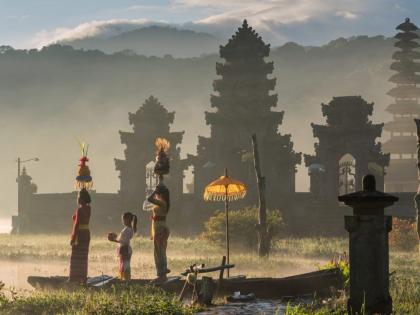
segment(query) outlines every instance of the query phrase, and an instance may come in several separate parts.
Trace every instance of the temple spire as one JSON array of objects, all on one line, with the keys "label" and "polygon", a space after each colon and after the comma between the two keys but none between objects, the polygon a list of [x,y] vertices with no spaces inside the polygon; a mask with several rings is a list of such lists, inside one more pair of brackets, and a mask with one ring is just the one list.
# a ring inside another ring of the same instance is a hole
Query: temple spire
[{"label": "temple spire", "polygon": [[388,80],[396,85],[386,94],[394,98],[394,102],[385,109],[393,115],[393,120],[389,122],[385,125],[385,130],[390,132],[390,139],[384,143],[383,147],[384,151],[391,153],[391,161],[386,180],[386,190],[391,191],[416,191],[417,187],[416,163],[415,158],[416,145],[415,126],[413,119],[420,116],[420,105],[418,101],[420,97],[420,74],[420,63],[416,62],[420,57],[420,52],[414,50],[420,46],[418,42],[419,36],[416,32],[418,29],[416,25],[411,22],[408,17],[406,20],[395,28],[399,31],[395,36],[396,41],[394,45],[398,50],[392,56],[394,61],[391,65],[391,69],[397,72]]},{"label": "temple spire", "polygon": [[[197,150],[198,155],[195,161],[195,186],[199,192],[216,174],[222,174],[226,166],[235,177],[245,181],[249,188],[255,185],[255,174],[249,172],[252,162],[251,134],[256,133],[261,148],[262,164],[269,179],[268,193],[273,201],[279,194],[293,193],[295,189],[295,180],[296,165],[300,163],[301,155],[293,150],[293,144],[290,140],[290,135],[283,135],[278,132],[278,128],[282,123],[284,112],[271,110],[277,106],[278,96],[274,92],[276,79],[271,77],[274,67],[272,62],[264,60],[270,54],[270,45],[265,43],[259,34],[244,20],[242,24],[225,45],[220,46],[220,56],[225,62],[216,64],[216,73],[219,77],[213,83],[214,92],[211,96],[211,104],[213,110],[205,113],[206,122],[211,128],[210,138],[200,137]],[[248,200],[252,199],[256,196],[250,195]]]}]

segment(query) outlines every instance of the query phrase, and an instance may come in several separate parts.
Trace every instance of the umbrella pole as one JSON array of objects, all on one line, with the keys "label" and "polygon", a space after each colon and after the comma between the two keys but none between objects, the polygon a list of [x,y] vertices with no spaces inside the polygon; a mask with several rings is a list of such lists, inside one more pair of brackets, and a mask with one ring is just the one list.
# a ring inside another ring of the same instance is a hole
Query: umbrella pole
[{"label": "umbrella pole", "polygon": [[[226,187],[225,204],[226,223],[226,245],[227,259],[227,263],[228,265],[230,261],[229,258],[230,254],[229,241],[229,218],[228,211],[229,213],[228,202],[228,187]],[[229,267],[227,270],[227,276],[229,279]]]}]

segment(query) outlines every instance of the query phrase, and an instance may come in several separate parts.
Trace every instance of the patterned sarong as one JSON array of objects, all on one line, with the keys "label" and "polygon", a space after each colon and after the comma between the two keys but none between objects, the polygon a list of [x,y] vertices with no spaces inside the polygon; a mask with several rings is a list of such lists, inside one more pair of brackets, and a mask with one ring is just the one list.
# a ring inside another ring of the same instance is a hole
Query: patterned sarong
[{"label": "patterned sarong", "polygon": [[87,279],[88,265],[88,255],[89,251],[90,235],[89,230],[83,230],[79,232],[77,240],[77,244],[73,245],[71,254],[70,263],[70,281],[85,283]]},{"label": "patterned sarong", "polygon": [[154,257],[157,274],[158,277],[166,276],[168,272],[167,263],[167,257],[166,253],[167,247],[167,242],[170,234],[169,229],[165,226],[159,226],[155,227],[154,236],[153,238],[154,242]]},{"label": "patterned sarong", "polygon": [[131,247],[126,245],[124,246],[119,247],[118,251],[119,257],[119,278],[122,280],[126,281],[131,280],[131,265],[130,265],[132,253]]}]

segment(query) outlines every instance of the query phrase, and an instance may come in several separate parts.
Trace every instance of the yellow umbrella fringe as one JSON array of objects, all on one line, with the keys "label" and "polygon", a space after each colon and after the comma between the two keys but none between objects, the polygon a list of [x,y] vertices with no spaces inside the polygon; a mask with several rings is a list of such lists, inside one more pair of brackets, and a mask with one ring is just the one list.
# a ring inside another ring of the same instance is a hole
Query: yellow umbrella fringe
[{"label": "yellow umbrella fringe", "polygon": [[[226,194],[224,193],[216,193],[206,192],[204,195],[204,200],[207,201],[225,201],[226,199]],[[234,201],[245,198],[246,192],[247,191],[241,191],[239,192],[233,193],[229,193],[228,196],[228,201]]]}]

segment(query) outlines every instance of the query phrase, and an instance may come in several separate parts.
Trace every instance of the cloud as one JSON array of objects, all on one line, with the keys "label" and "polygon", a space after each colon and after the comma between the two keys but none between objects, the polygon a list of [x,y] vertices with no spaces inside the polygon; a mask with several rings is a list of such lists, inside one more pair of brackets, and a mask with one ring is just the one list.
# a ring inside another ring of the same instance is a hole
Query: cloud
[{"label": "cloud", "polygon": [[219,13],[205,18],[197,22],[209,23],[218,22],[224,19],[234,18],[241,19],[247,17],[255,23],[258,24],[265,20],[274,20],[282,24],[306,21],[313,19],[323,18],[328,15],[333,15],[337,12],[346,18],[355,16],[354,9],[362,9],[367,7],[366,2],[359,0],[343,0],[339,1],[333,0],[269,0],[265,1],[253,0],[235,0],[231,1],[215,0],[175,0],[175,4],[191,7],[201,7],[206,8],[219,9]]},{"label": "cloud", "polygon": [[[392,25],[388,28],[390,13],[394,16],[401,13],[395,9],[395,0],[292,0],[230,0],[173,0],[161,7],[166,13],[170,12],[175,16],[180,12],[189,16],[200,17],[183,23],[173,23],[143,19],[115,19],[83,23],[73,28],[58,28],[54,30],[38,32],[32,41],[32,46],[40,47],[44,45],[59,41],[69,41],[93,36],[106,37],[117,35],[123,32],[151,25],[162,25],[210,33],[220,38],[228,38],[242,22],[244,18],[268,41],[275,45],[279,45],[287,41],[296,41],[303,44],[316,45],[340,37],[349,37],[355,35],[372,35],[383,34],[384,29],[392,29]],[[127,7],[126,10],[131,11],[145,12],[145,9],[157,10],[159,5],[154,4]]]},{"label": "cloud", "polygon": [[353,20],[353,19],[357,19],[358,17],[358,15],[352,12],[346,11],[338,11],[336,14],[337,16],[342,17],[346,19]]},{"label": "cloud", "polygon": [[119,34],[146,26],[153,25],[166,25],[165,23],[157,21],[152,21],[145,19],[110,19],[112,20],[92,21],[80,24],[73,28],[64,28],[60,27],[50,31],[42,31],[37,33],[31,41],[32,45],[39,48],[49,44],[61,41],[69,41],[91,37],[100,37],[105,38],[115,36]]}]

